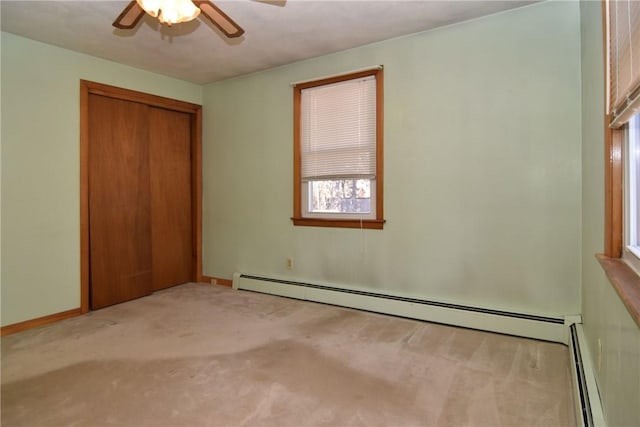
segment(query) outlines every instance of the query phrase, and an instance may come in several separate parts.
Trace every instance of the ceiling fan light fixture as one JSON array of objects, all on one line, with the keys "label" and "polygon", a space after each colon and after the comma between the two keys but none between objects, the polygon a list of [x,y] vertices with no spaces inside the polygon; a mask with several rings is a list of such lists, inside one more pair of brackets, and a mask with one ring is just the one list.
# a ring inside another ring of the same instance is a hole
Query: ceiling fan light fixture
[{"label": "ceiling fan light fixture", "polygon": [[144,11],[150,15],[156,18],[162,23],[166,23],[170,26],[177,23],[188,22],[196,18],[200,13],[200,9],[190,0],[136,0],[137,2]]}]

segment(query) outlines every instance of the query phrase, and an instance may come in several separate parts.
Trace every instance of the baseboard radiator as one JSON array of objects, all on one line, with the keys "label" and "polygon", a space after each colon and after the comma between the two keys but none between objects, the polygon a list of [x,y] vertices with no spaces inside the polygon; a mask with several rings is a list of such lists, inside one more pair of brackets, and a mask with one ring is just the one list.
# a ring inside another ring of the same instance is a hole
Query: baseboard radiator
[{"label": "baseboard radiator", "polygon": [[568,325],[579,320],[579,316],[567,316],[553,317],[484,308],[420,299],[395,293],[379,293],[353,287],[301,282],[239,273],[235,273],[233,279],[233,288],[346,307],[451,325],[532,338],[568,344],[569,334]]},{"label": "baseboard radiator", "polygon": [[570,365],[572,372],[572,377],[574,388],[574,401],[576,412],[577,427],[605,427],[605,422],[600,400],[599,393],[595,379],[592,361],[587,347],[581,323],[573,324],[569,327],[569,348],[571,361]]}]

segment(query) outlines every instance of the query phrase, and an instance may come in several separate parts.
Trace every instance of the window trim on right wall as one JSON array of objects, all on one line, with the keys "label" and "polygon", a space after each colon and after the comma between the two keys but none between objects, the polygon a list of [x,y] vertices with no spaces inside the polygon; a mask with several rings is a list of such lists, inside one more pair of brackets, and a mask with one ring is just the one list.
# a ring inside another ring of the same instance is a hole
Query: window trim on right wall
[{"label": "window trim on right wall", "polygon": [[[638,7],[639,3],[632,5],[627,1],[602,0],[602,6],[606,103],[604,125],[605,159],[604,188],[605,192],[604,245],[604,253],[596,255],[607,276],[635,323],[640,327],[640,271],[634,267],[634,262],[640,260],[627,249],[627,222],[628,214],[624,211],[629,207],[625,201],[627,190],[626,161],[628,122],[634,114],[640,114],[640,67],[633,68],[628,58],[633,50],[640,48],[640,32],[634,28],[640,28],[640,23],[634,21],[640,14],[631,13],[632,7]],[[616,43],[616,37],[629,37],[626,43]],[[616,18],[624,28],[620,32]],[[619,73],[620,67],[631,67],[626,69]],[[611,12],[612,1],[616,9]],[[627,51],[623,49],[626,45],[631,46]]]},{"label": "window trim on right wall", "polygon": [[632,116],[640,110],[640,70],[633,70],[632,54],[634,50],[640,51],[640,31],[630,31],[639,23],[632,20],[632,9],[640,6],[624,0],[602,0],[605,79],[606,96],[605,117],[605,242],[604,255],[613,258],[622,258],[627,239],[625,205],[626,194],[625,179],[626,161],[623,155],[627,143],[628,123]]}]

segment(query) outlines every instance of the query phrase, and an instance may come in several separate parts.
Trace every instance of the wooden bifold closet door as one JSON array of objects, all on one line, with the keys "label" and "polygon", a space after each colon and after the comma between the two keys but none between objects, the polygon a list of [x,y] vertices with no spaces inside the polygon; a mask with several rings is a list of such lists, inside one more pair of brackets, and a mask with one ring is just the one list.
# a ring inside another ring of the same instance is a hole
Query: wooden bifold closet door
[{"label": "wooden bifold closet door", "polygon": [[189,114],[126,100],[89,94],[89,233],[90,303],[92,310],[147,295],[156,290],[191,281],[194,269],[192,209],[191,138],[191,123]]}]

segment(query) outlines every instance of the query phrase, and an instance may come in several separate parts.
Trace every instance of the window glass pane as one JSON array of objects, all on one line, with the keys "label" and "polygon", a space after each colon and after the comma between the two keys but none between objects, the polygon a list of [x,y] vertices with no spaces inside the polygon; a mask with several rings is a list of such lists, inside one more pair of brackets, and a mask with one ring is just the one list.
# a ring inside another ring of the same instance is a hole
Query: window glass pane
[{"label": "window glass pane", "polygon": [[319,180],[309,181],[309,199],[308,212],[313,213],[365,213],[367,214],[371,212],[371,180],[367,179],[339,179],[337,180]]}]

